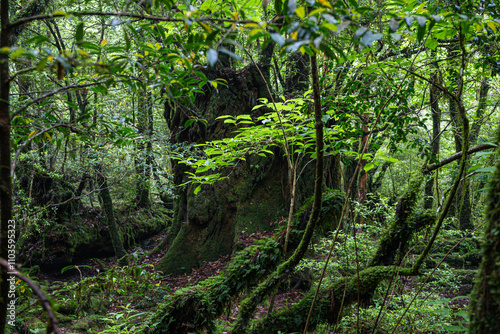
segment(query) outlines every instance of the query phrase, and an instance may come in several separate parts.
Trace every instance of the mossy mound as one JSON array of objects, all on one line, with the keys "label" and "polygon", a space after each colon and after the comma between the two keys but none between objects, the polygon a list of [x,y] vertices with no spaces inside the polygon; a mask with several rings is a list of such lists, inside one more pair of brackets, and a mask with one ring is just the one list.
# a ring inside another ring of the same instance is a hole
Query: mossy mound
[{"label": "mossy mound", "polygon": [[[70,264],[76,259],[95,257],[110,256],[114,254],[109,232],[104,214],[98,209],[88,209],[74,215],[69,219],[48,224],[41,229],[32,229],[19,238],[19,260],[29,266],[39,265],[43,269],[56,268]],[[160,232],[168,226],[171,220],[170,211],[160,206],[151,211],[143,210],[131,211],[125,208],[116,210],[117,221],[126,247],[130,247],[141,240]]]}]

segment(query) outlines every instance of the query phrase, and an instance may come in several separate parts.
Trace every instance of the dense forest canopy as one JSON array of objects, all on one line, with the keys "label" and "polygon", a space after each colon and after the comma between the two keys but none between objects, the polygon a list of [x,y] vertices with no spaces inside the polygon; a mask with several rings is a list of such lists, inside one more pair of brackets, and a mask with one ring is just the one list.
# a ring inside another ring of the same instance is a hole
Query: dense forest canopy
[{"label": "dense forest canopy", "polygon": [[0,333],[50,332],[167,333],[209,332],[256,333],[355,333],[443,332],[500,333],[500,174],[496,149],[500,141],[499,56],[500,4],[495,0],[439,1],[219,0],[154,1],[58,0],[0,1],[0,266]]}]

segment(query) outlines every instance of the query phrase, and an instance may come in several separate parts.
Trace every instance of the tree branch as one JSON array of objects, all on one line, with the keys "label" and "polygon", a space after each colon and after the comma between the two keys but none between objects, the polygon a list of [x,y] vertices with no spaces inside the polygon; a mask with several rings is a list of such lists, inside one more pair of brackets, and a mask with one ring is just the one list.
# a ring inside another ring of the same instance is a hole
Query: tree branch
[{"label": "tree branch", "polygon": [[[446,158],[437,163],[428,166],[424,170],[424,174],[428,174],[434,170],[435,170],[441,167],[459,159],[462,157],[462,151],[461,151]],[[497,146],[491,143],[484,143],[475,146],[468,150],[467,153],[468,155],[481,151],[493,148],[496,148]]]},{"label": "tree branch", "polygon": [[[20,19],[10,24],[8,29],[12,29],[37,20],[41,20],[55,18],[73,16],[77,17],[86,16],[111,16],[132,18],[141,19],[157,22],[185,22],[185,19],[168,17],[158,17],[141,14],[110,12],[84,11],[82,12],[63,12],[33,16]],[[207,17],[202,17],[200,18],[191,18],[190,21],[195,22],[223,22],[244,24],[247,23],[258,23],[251,20],[237,20]]]},{"label": "tree branch", "polygon": [[68,90],[76,88],[81,88],[94,86],[105,83],[105,81],[100,81],[102,82],[98,82],[86,84],[79,84],[61,87],[61,88],[54,90],[38,98],[32,100],[11,114],[11,119],[12,119],[28,108],[28,107],[45,99],[49,97]]},{"label": "tree branch", "polygon": [[[51,324],[50,329],[53,332],[57,334],[62,334],[62,332],[58,326],[58,322],[53,312],[52,313],[50,302],[44,294],[30,278],[26,277],[16,270],[12,268],[12,267],[5,259],[0,259],[0,265],[5,268],[8,272],[8,274],[12,275],[27,283],[31,289],[37,296],[40,300],[43,308],[47,313]],[[49,328],[47,332],[49,333]]]}]

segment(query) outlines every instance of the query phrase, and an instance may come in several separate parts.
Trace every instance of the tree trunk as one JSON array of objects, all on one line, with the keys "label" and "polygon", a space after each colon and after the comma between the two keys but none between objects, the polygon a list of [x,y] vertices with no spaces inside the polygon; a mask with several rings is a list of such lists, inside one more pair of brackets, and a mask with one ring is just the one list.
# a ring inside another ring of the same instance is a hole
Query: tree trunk
[{"label": "tree trunk", "polygon": [[258,285],[251,293],[249,297],[243,300],[240,304],[238,317],[235,323],[233,333],[238,334],[247,332],[250,320],[256,308],[268,294],[276,288],[280,282],[290,274],[305,254],[311,240],[312,236],[320,215],[322,204],[322,198],[324,155],[323,149],[324,145],[323,138],[323,128],[321,104],[317,63],[315,55],[311,57],[311,70],[313,87],[314,105],[315,128],[316,138],[316,168],[314,188],[314,195],[312,211],[303,236],[298,246],[288,260],[283,263],[263,282]]},{"label": "tree trunk", "polygon": [[138,95],[137,112],[136,111],[138,134],[143,138],[137,139],[135,161],[137,175],[136,192],[136,206],[139,208],[150,208],[150,188],[151,168],[152,160],[151,156],[152,152],[152,147],[151,138],[153,130],[152,115],[152,103],[150,94],[145,91],[141,90]]},{"label": "tree trunk", "polygon": [[[274,155],[264,158],[257,156],[251,156],[226,173],[231,174],[230,178],[219,182],[211,186],[203,186],[201,191],[195,196],[192,187],[186,187],[177,190],[177,197],[175,205],[174,229],[180,225],[180,230],[168,252],[161,261],[158,268],[169,273],[189,272],[192,268],[231,252],[236,234],[241,231],[250,232],[275,228],[272,224],[287,214],[286,178],[287,165],[280,152]],[[221,68],[218,63],[213,69],[207,70],[205,74],[210,81],[219,78],[227,79],[227,87],[220,85],[217,92],[210,87],[206,87],[206,92],[197,96],[195,104],[188,107],[171,99],[165,103],[165,111],[164,115],[171,132],[171,140],[173,144],[200,143],[210,140],[233,137],[233,129],[216,118],[222,115],[231,115],[252,114],[252,107],[257,104],[257,99],[263,97],[270,99],[265,83],[255,66],[251,65],[237,72],[228,68]],[[270,62],[274,46],[271,42],[263,51],[259,65],[265,77],[269,78]],[[173,162],[174,184],[179,185],[187,181],[185,173],[188,169],[186,165]],[[187,128],[183,126],[190,116],[203,117],[208,123],[196,122]],[[312,193],[303,193],[304,198]],[[260,166],[255,169],[250,166]]]},{"label": "tree trunk", "polygon": [[[8,238],[9,224],[12,219],[12,192],[11,169],[11,156],[10,137],[11,125],[9,105],[10,82],[9,79],[9,55],[6,53],[0,53],[0,220],[0,258],[7,260],[9,251],[8,244]],[[6,269],[2,267],[1,271],[0,294],[0,333],[4,333],[6,324],[9,284],[7,280],[8,276]],[[4,48],[9,46],[9,4],[9,0],[1,0],[0,15],[1,24],[0,41],[0,47]]]},{"label": "tree trunk", "polygon": [[112,243],[115,254],[121,266],[125,266],[128,265],[127,254],[124,248],[123,243],[122,237],[118,228],[115,217],[114,213],[113,204],[110,194],[107,182],[107,178],[104,174],[103,169],[101,165],[96,165],[96,175],[99,191],[99,197],[102,208],[106,216],[107,222]]},{"label": "tree trunk", "polygon": [[[486,234],[485,232],[482,250],[483,258],[479,271],[476,283],[471,296],[471,302],[469,307],[470,321],[469,327],[470,333],[479,334],[495,334],[500,333],[500,323],[499,319],[500,311],[500,212],[500,164],[498,164],[490,186],[488,201]],[[500,128],[499,126],[497,141],[500,145]]]},{"label": "tree trunk", "polygon": [[[430,89],[430,104],[432,117],[433,127],[432,138],[430,146],[431,146],[431,159],[434,164],[438,158],[439,151],[440,145],[440,131],[441,115],[441,111],[439,107],[439,90],[437,86],[431,84]],[[426,181],[425,190],[424,209],[432,209],[433,206],[435,178],[432,177]],[[438,74],[437,63],[433,63],[432,68],[433,71],[431,75],[430,81],[437,84],[439,79]],[[433,52],[433,56],[436,54]]]}]

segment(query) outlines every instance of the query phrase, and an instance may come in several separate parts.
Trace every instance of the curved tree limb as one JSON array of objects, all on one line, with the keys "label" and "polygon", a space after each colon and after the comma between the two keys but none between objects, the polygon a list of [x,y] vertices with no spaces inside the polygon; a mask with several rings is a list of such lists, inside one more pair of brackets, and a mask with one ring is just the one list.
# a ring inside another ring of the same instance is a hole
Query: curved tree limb
[{"label": "curved tree limb", "polygon": [[[22,18],[9,24],[9,28],[13,29],[34,21],[40,20],[73,16],[79,17],[86,16],[104,16],[110,17],[114,16],[119,18],[120,17],[132,18],[146,20],[157,22],[184,22],[184,19],[168,17],[160,17],[150,16],[146,14],[136,14],[130,13],[110,12],[87,11],[73,12],[57,12],[50,14],[38,15]],[[191,19],[192,22],[224,22],[241,24],[250,23],[258,23],[252,20],[237,20],[209,17],[200,17],[202,18]]]},{"label": "curved tree limb", "polygon": [[0,265],[5,268],[8,272],[8,274],[12,275],[27,283],[28,285],[37,296],[40,300],[43,308],[46,311],[50,321],[50,326],[47,331],[47,333],[52,332],[58,334],[62,334],[62,332],[58,326],[58,322],[57,319],[52,311],[51,306],[49,301],[42,291],[38,287],[30,278],[26,277],[16,270],[12,268],[12,267],[5,259],[0,259]]}]

